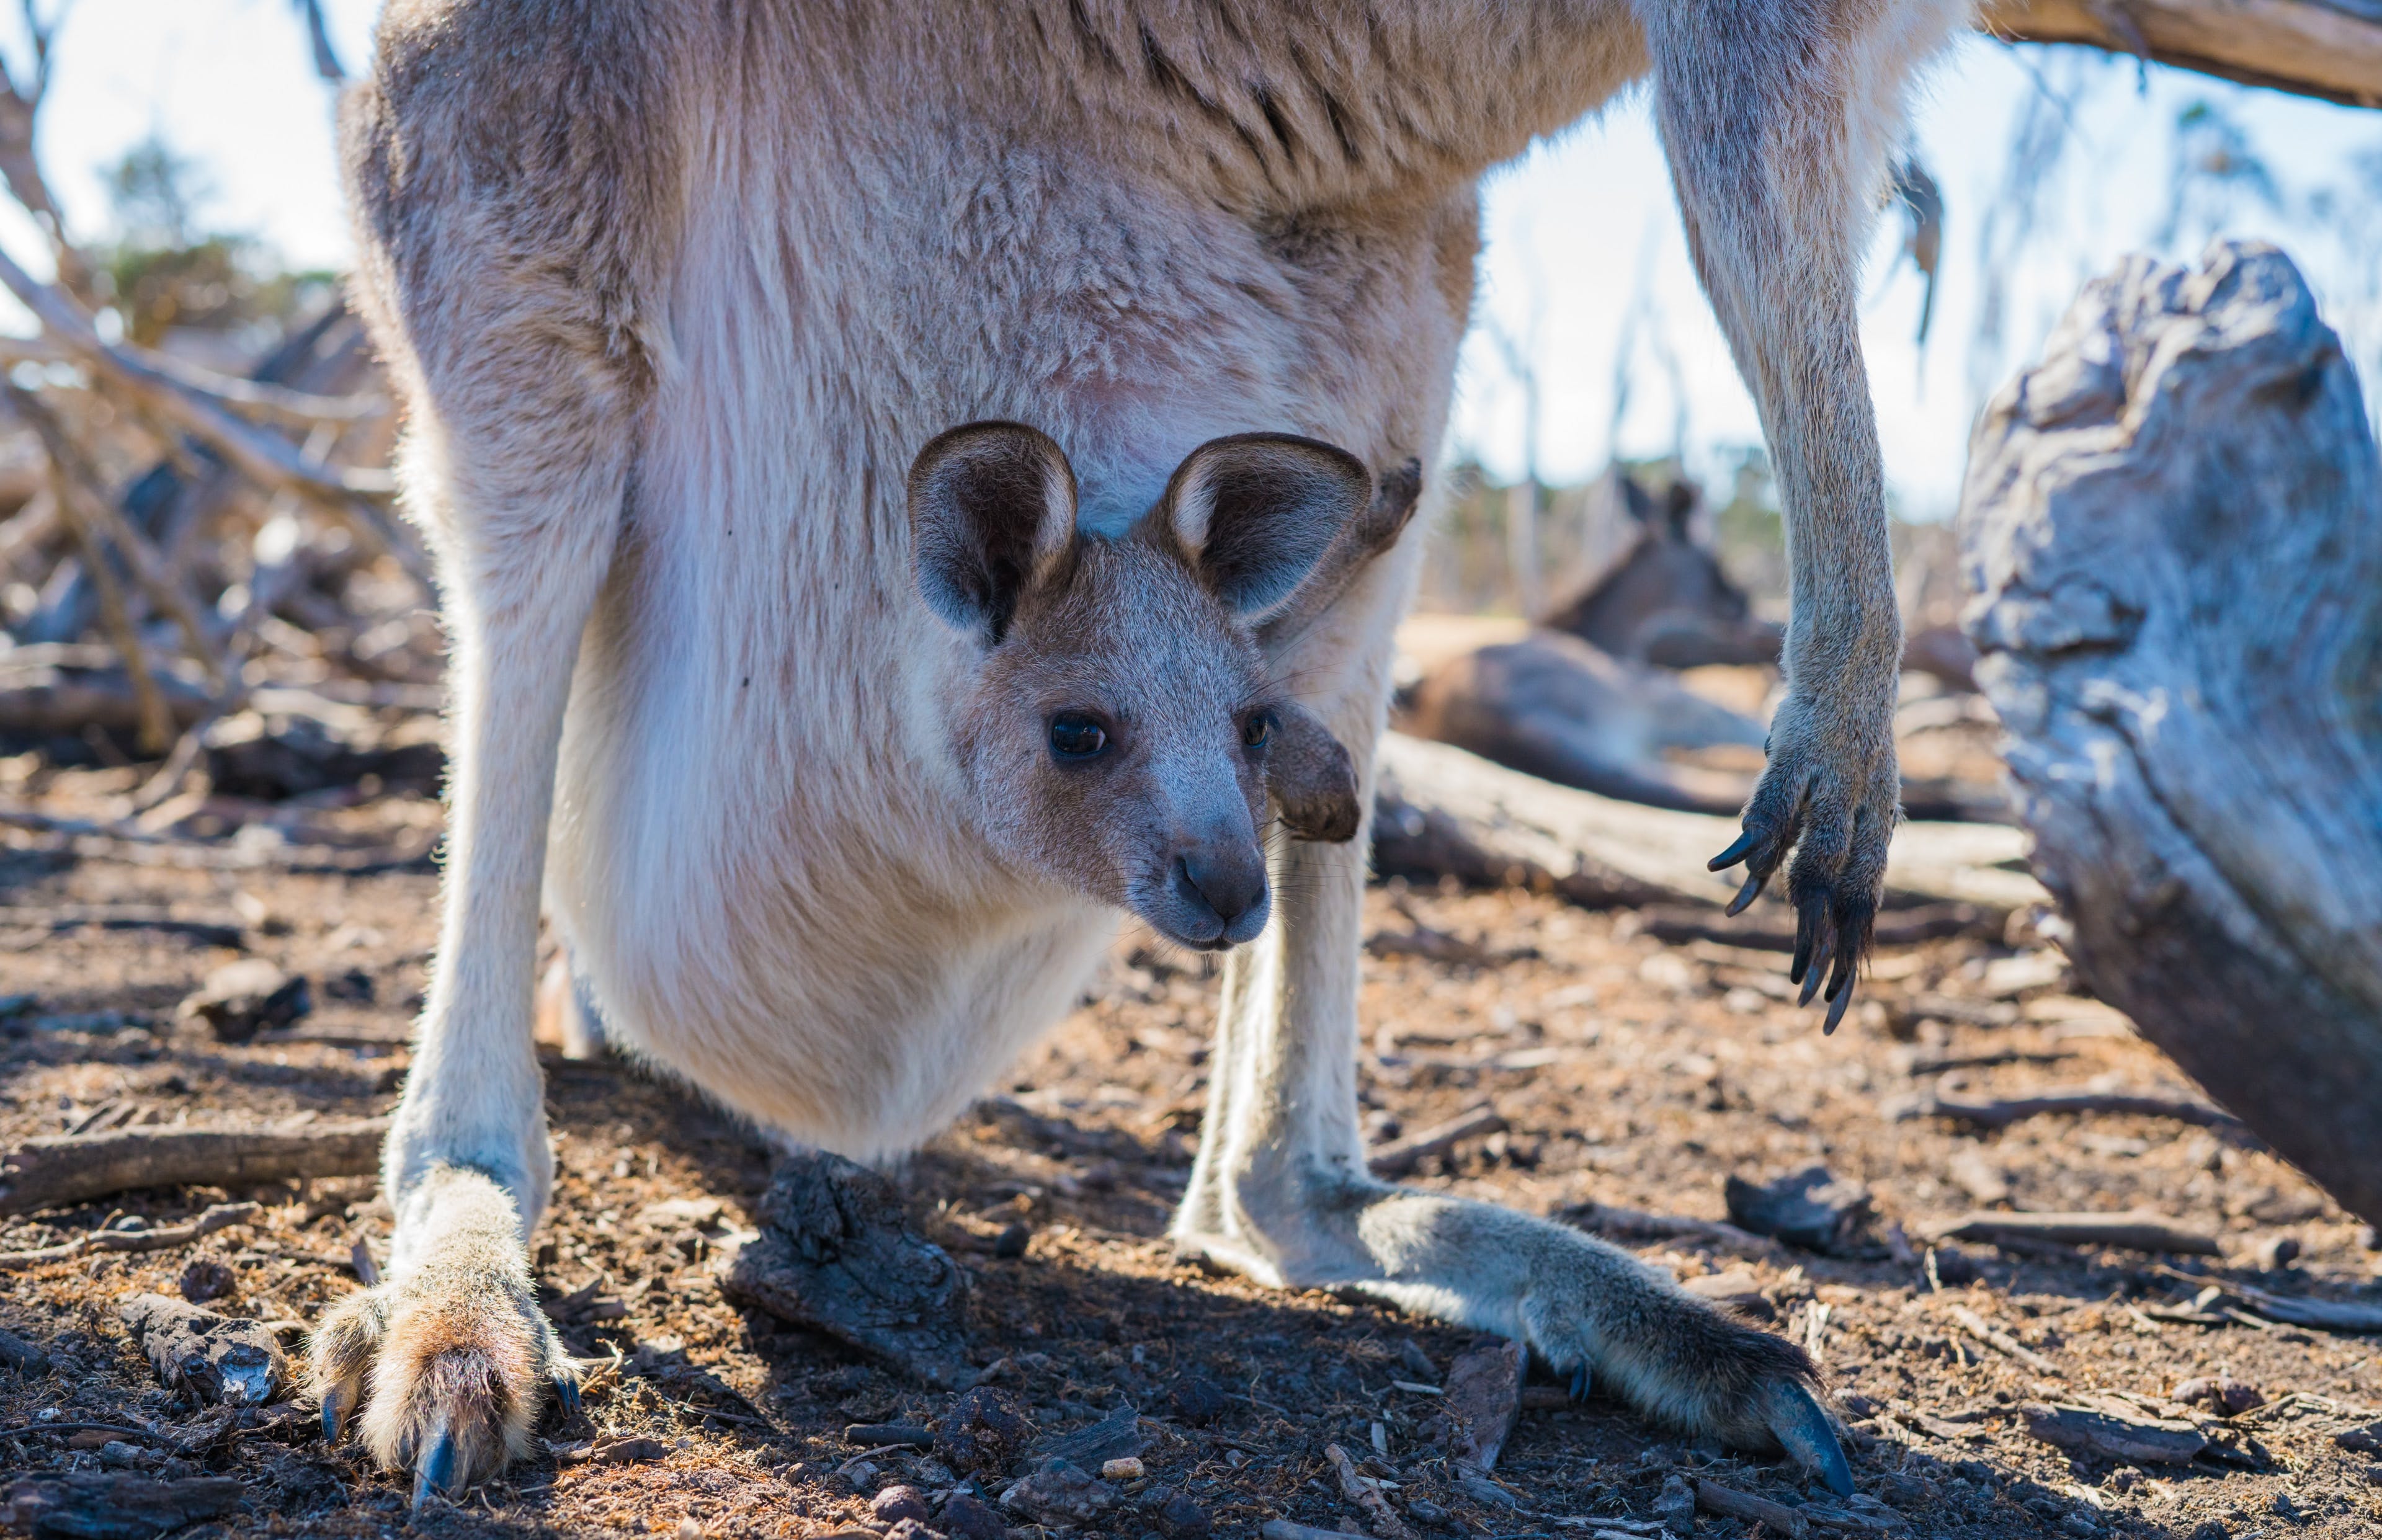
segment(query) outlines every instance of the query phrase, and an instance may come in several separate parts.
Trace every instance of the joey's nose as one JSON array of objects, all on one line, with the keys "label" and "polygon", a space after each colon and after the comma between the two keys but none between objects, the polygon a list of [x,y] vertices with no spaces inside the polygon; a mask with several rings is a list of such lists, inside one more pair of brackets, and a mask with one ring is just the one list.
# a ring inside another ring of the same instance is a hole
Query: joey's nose
[{"label": "joey's nose", "polygon": [[1223,940],[1246,939],[1236,932],[1236,923],[1260,909],[1267,899],[1266,872],[1261,853],[1253,847],[1247,850],[1197,849],[1177,859],[1175,875],[1177,886],[1190,889],[1220,919]]}]

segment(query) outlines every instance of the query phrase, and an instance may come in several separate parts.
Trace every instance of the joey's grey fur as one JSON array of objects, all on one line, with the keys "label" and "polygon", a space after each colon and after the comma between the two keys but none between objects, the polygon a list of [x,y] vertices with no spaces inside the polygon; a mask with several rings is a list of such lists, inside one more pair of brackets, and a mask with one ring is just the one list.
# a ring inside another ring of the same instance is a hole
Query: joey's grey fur
[{"label": "joey's grey fur", "polygon": [[[1198,446],[1259,430],[1341,445],[1378,476],[1436,452],[1471,294],[1481,172],[1649,77],[1697,263],[1762,413],[1786,509],[1796,605],[1769,768],[1731,856],[1764,881],[1785,858],[1809,944],[1795,964],[1842,1006],[1881,875],[1897,789],[1889,729],[1897,647],[1875,434],[1854,323],[1858,251],[1909,74],[1966,14],[1952,0],[390,0],[374,77],[346,102],[344,137],[367,311],[408,408],[402,485],[435,549],[454,653],[451,854],[436,968],[385,1174],[399,1222],[388,1281],[333,1314],[314,1350],[327,1424],[355,1410],[374,1452],[430,1487],[460,1487],[520,1452],[547,1385],[572,1377],[532,1298],[520,1252],[552,1179],[528,1023],[541,894],[613,1033],[786,1134],[867,1157],[923,1140],[1065,1007],[1125,900],[1164,929],[1157,891],[1118,876],[1182,826],[1214,840],[1252,805],[1219,662],[1254,623],[1265,669],[1367,776],[1417,542],[1332,569],[1326,600],[1236,586],[1204,562],[1200,517],[1169,512],[1173,567],[1132,530]],[[1498,1332],[1682,1428],[1792,1452],[1841,1488],[1850,1479],[1793,1346],[1725,1318],[1620,1253],[1541,1220],[1371,1180],[1363,1164],[1353,1083],[1363,846],[1277,841],[1268,923],[1228,961],[1209,1112],[1176,1240],[1271,1283],[1348,1286]],[[903,471],[943,429],[991,418],[1033,424],[1069,463],[1077,523],[1119,544],[1204,642],[1105,617],[1149,658],[1142,675],[1068,678],[1132,721],[1178,666],[1211,673],[1156,747],[1176,758],[1141,780],[1185,807],[1073,868],[1029,808],[994,828],[969,733],[1002,647],[919,581]],[[1278,481],[1234,493],[1251,519],[1273,500],[1345,520],[1347,505]]]}]

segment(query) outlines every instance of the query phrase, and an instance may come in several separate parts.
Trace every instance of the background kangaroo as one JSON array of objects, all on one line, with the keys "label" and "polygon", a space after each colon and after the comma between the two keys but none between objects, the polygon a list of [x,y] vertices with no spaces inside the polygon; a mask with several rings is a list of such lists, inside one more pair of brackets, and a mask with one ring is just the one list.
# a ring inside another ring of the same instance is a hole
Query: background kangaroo
[{"label": "background kangaroo", "polygon": [[[1897,794],[1889,723],[1898,650],[1875,433],[1855,326],[1857,256],[1908,74],[1965,15],[1964,0],[851,0],[839,6],[767,0],[390,0],[374,78],[348,99],[343,127],[366,306],[409,409],[402,482],[436,550],[454,655],[450,855],[437,965],[384,1176],[398,1218],[389,1280],[342,1308],[317,1337],[315,1375],[334,1433],[357,1405],[375,1454],[449,1490],[499,1467],[570,1368],[533,1302],[523,1248],[552,1180],[529,1021],[541,889],[610,1029],[783,1133],[866,1157],[921,1142],[1071,998],[1112,925],[1111,894],[1052,878],[983,822],[948,705],[1001,655],[916,581],[903,468],[950,424],[999,417],[1040,428],[1070,460],[1080,525],[1117,534],[1156,504],[1193,446],[1247,431],[1285,431],[1345,447],[1376,474],[1436,453],[1472,290],[1481,172],[1650,76],[1694,256],[1764,419],[1787,516],[1795,605],[1769,767],[1735,846],[1750,898],[1785,862],[1803,932],[1793,971],[1843,1009],[1874,905]],[[1799,1349],[1697,1302],[1627,1255],[1545,1220],[1373,1181],[1363,1165],[1353,1081],[1363,846],[1277,842],[1269,923],[1228,960],[1209,1107],[1175,1241],[1278,1285],[1341,1285],[1522,1339],[1546,1362],[1683,1428],[1792,1453],[1842,1492],[1851,1480]],[[1416,543],[1406,538],[1265,643],[1265,666],[1368,772]]]}]

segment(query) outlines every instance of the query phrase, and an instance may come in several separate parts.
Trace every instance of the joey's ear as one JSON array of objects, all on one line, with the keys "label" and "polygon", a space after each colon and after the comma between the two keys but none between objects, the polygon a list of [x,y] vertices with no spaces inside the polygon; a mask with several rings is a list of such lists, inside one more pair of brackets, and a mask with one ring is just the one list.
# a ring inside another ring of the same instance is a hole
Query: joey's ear
[{"label": "joey's ear", "polygon": [[987,421],[954,428],[937,436],[919,453],[908,475],[907,493],[917,583],[927,605],[952,626],[997,643],[1005,635],[1022,591],[1053,573],[1074,540],[1077,491],[1069,460],[1055,442],[1033,427]]},{"label": "joey's ear", "polygon": [[1286,434],[1257,434],[1217,438],[1192,451],[1173,476],[1157,511],[1211,591],[1234,614],[1251,620],[1262,616],[1288,599],[1348,521],[1369,504],[1372,480],[1363,464],[1345,451],[1325,443]]}]

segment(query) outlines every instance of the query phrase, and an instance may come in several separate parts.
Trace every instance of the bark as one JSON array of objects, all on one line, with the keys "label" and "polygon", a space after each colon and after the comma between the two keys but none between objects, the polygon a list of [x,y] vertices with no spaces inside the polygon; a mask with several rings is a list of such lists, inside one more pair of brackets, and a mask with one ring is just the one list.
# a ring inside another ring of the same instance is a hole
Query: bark
[{"label": "bark", "polygon": [[[1741,880],[1710,873],[1706,862],[1737,836],[1735,817],[1658,809],[1555,785],[1494,764],[1459,749],[1389,732],[1377,752],[1373,854],[1381,874],[1546,888],[1589,907],[1688,904],[1717,911],[1733,897]],[[2025,859],[2025,837],[2014,828],[1984,825],[1912,823],[1897,830],[1885,882],[1890,902],[1954,902],[2005,913],[2044,899],[2041,886],[2015,867]]]},{"label": "bark", "polygon": [[2138,258],[2088,287],[2049,343],[2046,361],[2004,389],[1977,430],[1961,518],[1969,631],[1984,654],[1978,676],[2011,734],[2008,758],[2040,875],[2067,913],[2078,973],[2262,1138],[2365,1219],[2382,1222],[2382,472],[2354,375],[2296,269],[2271,247],[2222,243],[2192,272]]},{"label": "bark", "polygon": [[2251,84],[2363,106],[2382,105],[2382,0],[1989,0],[1982,20],[1988,32],[2008,41],[2082,43]]}]

